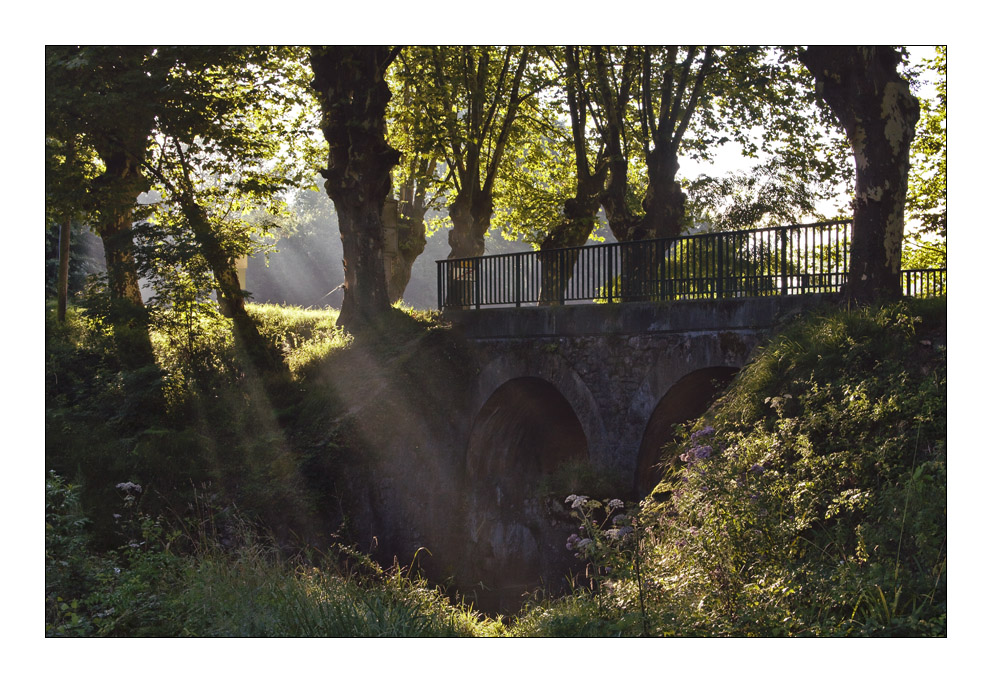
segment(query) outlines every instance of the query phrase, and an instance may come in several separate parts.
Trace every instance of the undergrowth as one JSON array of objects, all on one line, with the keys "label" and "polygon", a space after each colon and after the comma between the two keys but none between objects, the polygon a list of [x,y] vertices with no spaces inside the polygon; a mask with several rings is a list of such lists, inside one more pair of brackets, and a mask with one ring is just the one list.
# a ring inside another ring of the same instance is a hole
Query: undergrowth
[{"label": "undergrowth", "polygon": [[[812,314],[786,328],[763,348],[701,420],[685,429],[677,469],[644,501],[599,500],[596,473],[565,472],[546,487],[587,486],[562,503],[577,519],[569,547],[589,566],[570,596],[529,604],[512,619],[490,619],[451,599],[416,573],[396,565],[384,570],[325,528],[317,537],[309,521],[333,508],[338,462],[347,449],[324,422],[352,407],[339,385],[375,366],[391,384],[404,384],[398,401],[443,390],[455,380],[416,361],[425,353],[461,368],[460,356],[435,315],[396,310],[383,327],[353,338],[335,328],[336,312],[253,305],[249,309],[264,336],[282,350],[292,375],[292,391],[275,400],[239,358],[223,319],[152,327],[161,368],[127,371],[116,362],[110,332],[83,309],[70,308],[64,325],[49,311],[46,340],[46,635],[243,636],[384,636],[831,635],[946,635],[947,584],[946,513],[946,301],[910,301],[880,308]],[[163,410],[151,415],[143,408],[158,399]]]},{"label": "undergrowth", "polygon": [[582,553],[601,580],[590,592],[535,608],[520,620],[528,633],[587,635],[593,622],[599,635],[622,633],[637,635],[644,627],[652,635],[815,636],[946,636],[947,590],[946,489],[946,311],[944,301],[922,301],[865,310],[823,312],[791,325],[766,345],[683,441],[680,465],[630,517],[641,535],[590,533],[588,500],[579,500],[584,524]]}]

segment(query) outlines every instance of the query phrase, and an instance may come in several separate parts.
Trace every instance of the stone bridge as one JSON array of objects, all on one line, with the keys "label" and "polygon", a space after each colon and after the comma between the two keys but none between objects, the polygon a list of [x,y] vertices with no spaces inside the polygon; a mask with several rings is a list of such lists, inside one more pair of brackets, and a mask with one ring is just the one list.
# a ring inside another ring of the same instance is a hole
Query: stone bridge
[{"label": "stone bridge", "polygon": [[471,562],[466,572],[501,595],[496,608],[508,607],[523,585],[549,584],[570,561],[563,542],[571,531],[566,510],[541,497],[542,490],[561,486],[584,471],[604,473],[613,483],[614,496],[640,497],[648,493],[662,476],[656,468],[661,447],[674,437],[674,426],[700,416],[712,398],[733,377],[774,326],[808,308],[836,299],[836,295],[814,295],[668,302],[450,310],[443,314],[473,350],[480,370],[463,413],[472,424],[462,444],[454,444],[463,454]]}]

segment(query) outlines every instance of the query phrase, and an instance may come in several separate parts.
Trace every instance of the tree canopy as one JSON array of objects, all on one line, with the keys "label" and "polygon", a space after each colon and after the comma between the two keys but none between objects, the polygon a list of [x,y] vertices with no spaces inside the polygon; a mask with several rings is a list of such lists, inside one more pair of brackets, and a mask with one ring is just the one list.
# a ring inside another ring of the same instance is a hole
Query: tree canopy
[{"label": "tree canopy", "polygon": [[[233,261],[273,243],[271,228],[287,215],[289,191],[309,186],[321,166],[345,241],[350,228],[342,213],[361,209],[354,235],[382,246],[344,256],[346,301],[360,299],[381,310],[401,295],[431,232],[445,226],[451,258],[481,256],[491,228],[541,249],[580,245],[608,230],[619,241],[676,235],[688,229],[723,230],[820,217],[823,199],[851,188],[856,169],[841,115],[833,108],[805,51],[795,46],[414,46],[381,48],[373,69],[347,71],[368,53],[328,47],[315,61],[306,48],[129,46],[123,47],[49,47],[46,51],[46,221],[85,220],[104,240],[111,294],[131,306],[129,327],[141,328],[139,273],[163,280],[179,268],[198,267],[207,276],[200,289],[217,288],[222,311],[241,318],[245,285],[234,276]],[[905,209],[909,236],[946,238],[946,49],[940,47],[925,65],[938,75],[933,98],[921,100],[921,122],[913,139]],[[725,147],[755,161],[749,172],[680,176],[685,160],[710,161]],[[381,288],[378,262],[384,258],[383,205],[394,199],[397,254],[382,276],[386,294],[358,292],[362,287]],[[169,248],[194,245],[200,260],[167,257]],[[551,289],[567,282],[548,266]],[[136,263],[134,237],[149,255]],[[365,113],[357,114],[358,92],[366,92]],[[372,151],[360,163],[357,155],[364,140]],[[316,154],[322,145],[328,164],[318,163]],[[136,222],[155,229],[142,237]]]}]

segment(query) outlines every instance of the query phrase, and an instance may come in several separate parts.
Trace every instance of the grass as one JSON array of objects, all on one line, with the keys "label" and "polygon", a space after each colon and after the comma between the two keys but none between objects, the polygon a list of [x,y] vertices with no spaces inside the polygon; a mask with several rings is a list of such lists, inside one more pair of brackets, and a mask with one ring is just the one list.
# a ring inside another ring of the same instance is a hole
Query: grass
[{"label": "grass", "polygon": [[[644,501],[629,502],[624,524],[636,526],[635,534],[600,533],[587,547],[596,551],[592,580],[565,597],[532,603],[509,620],[482,616],[402,566],[383,568],[325,534],[314,545],[311,519],[339,503],[308,494],[307,481],[326,492],[341,474],[336,459],[347,450],[360,458],[362,443],[330,443],[327,421],[361,403],[376,406],[376,393],[342,394],[344,386],[369,386],[366,365],[379,368],[382,386],[403,387],[391,400],[410,401],[437,391],[457,391],[461,353],[433,314],[396,310],[387,335],[372,329],[356,340],[334,327],[336,311],[251,305],[262,333],[280,345],[292,370],[296,399],[274,407],[241,368],[223,334],[200,334],[190,354],[171,353],[164,330],[154,333],[168,372],[161,384],[172,392],[167,412],[135,428],[109,336],[80,309],[70,309],[67,325],[48,323],[46,377],[46,460],[54,473],[46,485],[46,633],[50,635],[343,636],[573,636],[656,635],[946,635],[946,301],[908,302],[874,309],[815,313],[789,326],[765,345],[679,445],[683,464]],[[157,489],[128,500],[113,485],[126,480],[157,482]],[[564,472],[559,479],[586,483],[595,497],[599,473]]]}]

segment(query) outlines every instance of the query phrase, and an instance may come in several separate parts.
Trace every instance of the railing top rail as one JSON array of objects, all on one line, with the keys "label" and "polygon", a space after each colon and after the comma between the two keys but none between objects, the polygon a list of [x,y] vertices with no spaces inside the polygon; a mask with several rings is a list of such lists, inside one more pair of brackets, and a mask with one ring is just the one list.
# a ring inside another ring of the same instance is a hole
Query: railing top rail
[{"label": "railing top rail", "polygon": [[740,235],[755,234],[773,231],[829,227],[852,224],[853,219],[837,219],[821,222],[772,226],[731,231],[710,232],[682,235],[672,237],[616,242],[568,247],[561,247],[543,250],[519,251],[470,257],[464,257],[444,259],[436,259],[436,263],[462,262],[466,260],[504,258],[518,255],[539,254],[547,254],[559,252],[600,249],[614,247],[618,244],[629,245],[624,248],[630,248],[634,245],[671,242],[695,239],[711,239],[717,236],[725,238],[734,237]]}]

